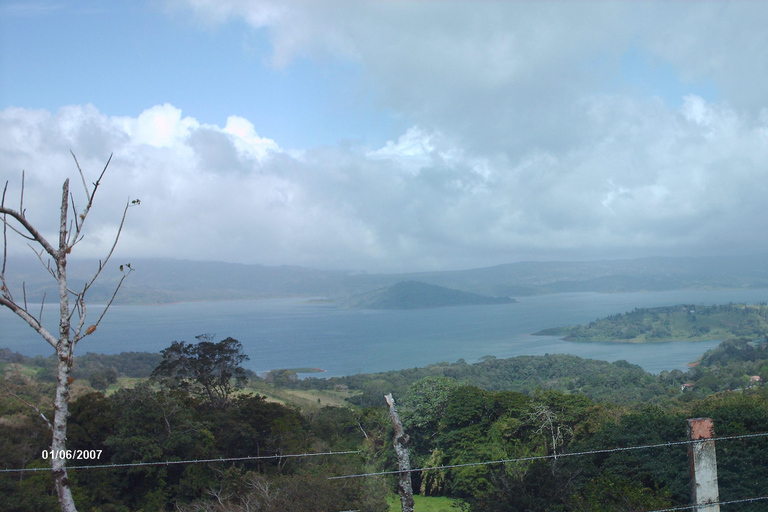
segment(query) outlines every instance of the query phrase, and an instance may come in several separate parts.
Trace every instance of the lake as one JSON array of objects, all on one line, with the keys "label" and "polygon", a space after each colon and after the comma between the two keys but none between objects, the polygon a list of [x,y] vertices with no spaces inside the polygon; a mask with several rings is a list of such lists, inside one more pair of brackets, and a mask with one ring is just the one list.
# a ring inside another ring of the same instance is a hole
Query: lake
[{"label": "lake", "polygon": [[[709,291],[683,290],[679,291],[613,294],[571,293],[519,298],[517,304],[454,307],[419,310],[352,310],[328,303],[312,302],[305,299],[276,299],[245,301],[185,303],[151,306],[112,306],[97,332],[79,343],[76,353],[96,352],[110,354],[126,351],[158,352],[175,340],[194,341],[197,334],[215,333],[218,340],[231,336],[241,341],[250,359],[244,366],[258,372],[277,368],[318,367],[327,371],[314,376],[333,376],[393,370],[461,359],[471,363],[486,355],[501,357],[562,353],[610,361],[624,359],[654,373],[675,368],[685,370],[687,364],[717,345],[718,341],[692,342],[680,341],[656,344],[598,343],[565,342],[555,337],[533,336],[529,334],[549,327],[582,324],[607,315],[628,311],[635,308],[688,304],[705,305],[739,302],[755,303],[768,300],[768,290],[731,290]],[[51,355],[51,347],[22,320],[4,308],[0,310],[0,348],[6,347],[26,355]],[[46,305],[44,322],[56,331],[56,304]],[[90,306],[88,318],[95,319],[102,308]]]}]

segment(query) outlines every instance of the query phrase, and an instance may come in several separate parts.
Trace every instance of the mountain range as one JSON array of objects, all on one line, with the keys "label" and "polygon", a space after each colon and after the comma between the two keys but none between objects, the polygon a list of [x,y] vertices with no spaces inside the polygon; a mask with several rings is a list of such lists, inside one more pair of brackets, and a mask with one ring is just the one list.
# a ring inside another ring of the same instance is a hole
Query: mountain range
[{"label": "mountain range", "polygon": [[[115,304],[152,304],[184,301],[235,300],[275,297],[316,297],[353,305],[353,297],[390,287],[398,283],[412,281],[490,297],[514,297],[567,292],[592,292],[611,293],[691,289],[768,288],[768,255],[752,256],[671,258],[665,257],[594,261],[560,261],[520,262],[475,269],[394,274],[371,274],[288,266],[271,266],[164,259],[137,259],[131,261],[132,273],[125,281],[116,299]],[[5,279],[17,300],[22,300],[22,281],[29,302],[39,303],[45,293],[47,302],[56,300],[57,294],[54,280],[35,257],[8,259]],[[91,303],[102,303],[108,300],[122,275],[118,267],[128,261],[114,261],[109,264],[88,294]],[[98,267],[98,261],[74,260],[69,261],[68,272],[71,287],[76,290]]]}]

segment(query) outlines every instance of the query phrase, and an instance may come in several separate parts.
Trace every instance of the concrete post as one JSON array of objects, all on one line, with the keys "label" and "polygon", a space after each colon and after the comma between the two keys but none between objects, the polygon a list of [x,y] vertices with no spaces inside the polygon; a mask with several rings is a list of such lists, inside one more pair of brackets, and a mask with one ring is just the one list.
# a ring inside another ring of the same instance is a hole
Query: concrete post
[{"label": "concrete post", "polygon": [[719,494],[717,476],[717,466],[714,440],[711,439],[714,435],[714,427],[712,418],[696,418],[687,420],[687,431],[689,440],[710,439],[710,440],[689,444],[689,456],[691,471],[691,480],[692,500],[695,512],[720,512],[720,507],[716,504],[719,500]]}]

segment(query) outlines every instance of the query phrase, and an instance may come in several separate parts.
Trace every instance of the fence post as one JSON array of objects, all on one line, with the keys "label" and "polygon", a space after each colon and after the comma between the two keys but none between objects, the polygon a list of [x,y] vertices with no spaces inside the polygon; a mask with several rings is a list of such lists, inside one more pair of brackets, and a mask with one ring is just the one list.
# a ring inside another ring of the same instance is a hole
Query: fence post
[{"label": "fence post", "polygon": [[394,400],[391,393],[384,396],[389,410],[389,414],[393,424],[395,433],[394,440],[394,446],[398,458],[399,472],[398,492],[401,500],[402,512],[414,512],[414,502],[410,469],[409,450],[408,445],[409,437],[404,431],[403,425],[396,410]]},{"label": "fence post", "polygon": [[695,512],[720,512],[719,501],[719,494],[717,476],[717,467],[715,447],[715,442],[711,439],[714,435],[714,427],[712,418],[696,418],[687,420],[687,432],[689,441],[704,439],[710,440],[689,444],[689,456],[691,472],[691,481],[692,501]]}]

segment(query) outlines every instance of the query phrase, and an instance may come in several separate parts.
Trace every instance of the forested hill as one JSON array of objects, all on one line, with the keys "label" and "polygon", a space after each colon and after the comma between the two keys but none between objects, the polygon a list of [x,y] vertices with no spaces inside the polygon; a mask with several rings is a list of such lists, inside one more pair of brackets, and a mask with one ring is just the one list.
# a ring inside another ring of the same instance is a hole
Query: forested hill
[{"label": "forested hill", "polygon": [[[410,442],[412,467],[440,467],[411,475],[421,510],[459,509],[471,512],[510,510],[578,512],[683,509],[690,501],[687,447],[683,445],[687,418],[712,417],[718,437],[718,478],[723,501],[764,495],[768,446],[763,435],[768,418],[768,356],[768,343],[741,339],[725,341],[686,373],[676,370],[653,376],[624,361],[609,363],[562,355],[534,356],[498,359],[486,355],[480,363],[442,363],[403,371],[329,379],[285,380],[286,386],[325,387],[321,390],[289,390],[256,378],[225,402],[216,402],[199,388],[204,371],[186,379],[162,379],[150,384],[128,376],[146,375],[158,354],[85,355],[77,360],[67,435],[67,449],[90,454],[91,460],[71,463],[98,466],[91,470],[69,472],[70,483],[77,492],[79,510],[125,511],[131,510],[235,512],[255,503],[262,512],[352,510],[387,512],[395,499],[393,480],[383,478],[332,480],[328,477],[396,472],[391,423],[383,402],[384,393],[394,393]],[[0,394],[0,468],[43,468],[50,463],[39,456],[50,448],[50,433],[39,413],[50,414],[54,358],[30,358],[0,349],[0,377],[7,392]],[[31,512],[58,508],[51,476],[38,472],[21,477],[12,473],[0,474],[0,510]],[[264,399],[261,393],[280,393],[283,398],[303,397],[303,406]],[[735,512],[754,512],[765,509],[750,504],[732,507]],[[367,408],[342,406],[344,397]],[[519,461],[505,464],[484,464],[504,459]],[[188,466],[181,461],[206,462]],[[653,449],[613,450],[630,447]]]},{"label": "forested hill", "polygon": [[405,281],[383,289],[353,297],[350,302],[350,306],[368,309],[416,309],[468,305],[509,304],[517,301],[508,297],[490,297],[415,281]]},{"label": "forested hill", "polygon": [[648,308],[637,308],[633,311],[609,316],[583,325],[545,329],[533,334],[538,335],[563,336],[566,341],[593,342],[660,342],[676,340],[688,340],[693,341],[725,339],[744,337],[754,339],[765,336],[768,331],[768,307],[765,303],[752,305],[731,303],[724,305],[703,306],[699,305],[680,305],[668,307]]}]

